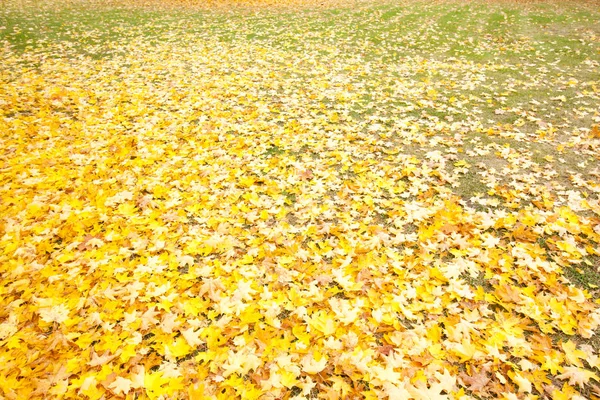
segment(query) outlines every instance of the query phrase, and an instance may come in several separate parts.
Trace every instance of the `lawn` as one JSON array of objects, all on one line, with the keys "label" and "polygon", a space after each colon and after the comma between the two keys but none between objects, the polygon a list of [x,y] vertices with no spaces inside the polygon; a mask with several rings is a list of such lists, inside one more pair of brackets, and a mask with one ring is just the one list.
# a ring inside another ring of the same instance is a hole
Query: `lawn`
[{"label": "lawn", "polygon": [[600,393],[600,9],[597,2],[423,1],[266,1],[51,0],[43,2],[4,0],[0,11],[0,398],[13,399],[209,399],[599,399]]}]

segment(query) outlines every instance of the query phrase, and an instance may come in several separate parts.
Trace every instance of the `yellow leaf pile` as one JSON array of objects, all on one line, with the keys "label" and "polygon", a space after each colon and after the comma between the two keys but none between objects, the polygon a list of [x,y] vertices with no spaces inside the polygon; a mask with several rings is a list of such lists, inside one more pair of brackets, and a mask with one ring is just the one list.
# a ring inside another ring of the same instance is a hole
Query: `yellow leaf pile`
[{"label": "yellow leaf pile", "polygon": [[[61,398],[243,398],[370,398],[413,399],[490,398],[591,398],[598,395],[600,308],[596,282],[579,282],[574,278],[598,272],[600,261],[599,128],[581,127],[569,108],[561,125],[536,120],[565,106],[550,100],[535,110],[503,105],[500,92],[485,96],[468,90],[496,90],[489,77],[516,64],[425,57],[406,44],[406,52],[386,59],[385,37],[374,51],[367,39],[334,43],[335,31],[314,29],[322,16],[299,12],[291,24],[307,33],[298,45],[279,27],[282,42],[251,40],[256,17],[204,13],[199,31],[175,22],[154,37],[137,36],[134,26],[96,58],[92,44],[83,54],[70,42],[46,42],[39,48],[0,47],[0,397],[8,399]],[[574,87],[579,112],[598,117],[598,74],[576,82],[554,75],[555,84]],[[508,79],[504,91],[540,85],[549,73],[523,65],[531,80]],[[526,40],[499,42],[489,39],[476,45],[527,54],[534,44]],[[539,132],[520,129],[520,121],[492,123],[478,116],[483,107],[488,118],[521,115],[524,124],[537,124]],[[527,141],[557,158],[540,158]],[[370,18],[381,18],[379,7],[366,5]],[[597,72],[597,59],[577,69]],[[584,164],[567,172],[572,159]],[[435,35],[426,24],[420,34]],[[236,32],[226,41],[221,30]]]}]

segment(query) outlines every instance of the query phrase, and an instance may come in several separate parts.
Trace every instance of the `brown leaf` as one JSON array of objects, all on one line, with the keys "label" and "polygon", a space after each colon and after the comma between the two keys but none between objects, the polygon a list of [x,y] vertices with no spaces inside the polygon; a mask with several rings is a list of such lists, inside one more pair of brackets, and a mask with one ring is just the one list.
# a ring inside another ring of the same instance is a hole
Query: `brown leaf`
[{"label": "brown leaf", "polygon": [[520,296],[520,292],[515,288],[513,286],[504,284],[496,289],[495,293],[502,301],[507,302],[519,303],[521,300]]},{"label": "brown leaf", "polygon": [[388,345],[382,345],[377,348],[377,351],[387,357],[394,348],[394,346]]},{"label": "brown leaf", "polygon": [[102,356],[100,356],[95,352],[93,348],[92,347],[91,352],[92,360],[87,363],[88,366],[94,367],[103,365],[107,363],[118,356],[119,352],[113,355],[108,355],[111,353],[107,350]]},{"label": "brown leaf", "polygon": [[524,242],[528,242],[532,243],[536,241],[537,237],[533,230],[521,224],[517,224],[515,228],[512,233],[513,238],[518,241]]},{"label": "brown leaf", "polygon": [[301,180],[311,180],[314,176],[312,172],[312,170],[308,169],[307,170],[299,171],[298,174]]}]

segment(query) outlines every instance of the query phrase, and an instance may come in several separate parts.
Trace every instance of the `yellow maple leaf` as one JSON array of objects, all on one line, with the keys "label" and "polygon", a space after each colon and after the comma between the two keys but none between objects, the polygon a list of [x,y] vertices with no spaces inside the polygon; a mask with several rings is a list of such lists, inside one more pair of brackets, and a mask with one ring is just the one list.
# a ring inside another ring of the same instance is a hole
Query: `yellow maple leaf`
[{"label": "yellow maple leaf", "polygon": [[303,371],[309,374],[316,374],[324,370],[327,364],[327,358],[323,355],[317,352],[313,352],[306,355],[301,361],[301,366]]},{"label": "yellow maple leaf", "polygon": [[591,371],[586,369],[577,367],[568,366],[564,368],[564,372],[556,377],[559,379],[568,380],[569,385],[577,385],[580,387],[582,387],[588,383],[591,378],[599,382],[600,380],[597,375]]},{"label": "yellow maple leaf", "polygon": [[114,394],[119,395],[125,395],[131,390],[131,386],[132,382],[129,379],[119,376],[108,386],[110,390],[112,390]]},{"label": "yellow maple leaf", "polygon": [[145,373],[144,380],[144,386],[146,393],[151,400],[155,399],[164,394],[165,394],[165,386],[169,381],[169,379],[164,378],[162,372],[158,371],[153,373]]},{"label": "yellow maple leaf", "polygon": [[323,335],[328,336],[334,334],[337,328],[336,323],[333,317],[329,315],[325,312],[321,310],[315,313],[311,318],[309,322],[309,325],[323,334]]},{"label": "yellow maple leaf", "polygon": [[561,343],[561,347],[565,353],[565,359],[569,364],[574,365],[578,367],[583,367],[581,360],[586,358],[586,353],[583,351],[578,349],[576,344],[570,340],[566,342]]},{"label": "yellow maple leaf", "polygon": [[188,354],[192,351],[192,347],[191,347],[183,336],[179,336],[170,344],[164,344],[166,354],[170,354],[174,357],[178,358]]}]

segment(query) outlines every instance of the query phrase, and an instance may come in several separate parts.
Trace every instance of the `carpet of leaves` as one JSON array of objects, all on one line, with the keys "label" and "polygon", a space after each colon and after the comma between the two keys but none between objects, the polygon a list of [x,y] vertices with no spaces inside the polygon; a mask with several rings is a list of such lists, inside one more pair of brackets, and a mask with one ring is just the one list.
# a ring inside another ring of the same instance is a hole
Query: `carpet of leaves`
[{"label": "carpet of leaves", "polygon": [[[500,38],[490,35],[470,44],[471,50],[513,55],[477,62],[464,57],[430,57],[427,46],[437,46],[435,19],[420,19],[412,31],[390,21],[376,42],[363,31],[382,22],[382,9],[367,4],[361,10],[326,15],[335,23],[316,29],[325,14],[301,10],[285,16],[289,23],[273,24],[269,12],[236,17],[206,13],[192,32],[189,23],[171,23],[152,37],[137,33],[135,26],[114,27],[125,39],[77,48],[69,40],[49,41],[20,50],[0,42],[0,396],[7,399],[44,398],[241,398],[245,399],[362,398],[421,399],[478,398],[581,399],[598,397],[600,309],[595,281],[600,257],[600,129],[599,35],[592,30],[579,30],[580,41],[597,55],[566,66],[558,61],[571,57],[568,44],[560,55],[537,45],[531,33]],[[70,34],[94,39],[103,32],[74,28]],[[510,95],[523,92],[529,95],[509,105]],[[268,31],[277,39],[251,39]],[[411,7],[396,9],[398,22]],[[167,23],[159,12],[152,27]],[[104,57],[93,57],[101,45]],[[234,32],[226,41],[221,32]]]}]

